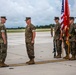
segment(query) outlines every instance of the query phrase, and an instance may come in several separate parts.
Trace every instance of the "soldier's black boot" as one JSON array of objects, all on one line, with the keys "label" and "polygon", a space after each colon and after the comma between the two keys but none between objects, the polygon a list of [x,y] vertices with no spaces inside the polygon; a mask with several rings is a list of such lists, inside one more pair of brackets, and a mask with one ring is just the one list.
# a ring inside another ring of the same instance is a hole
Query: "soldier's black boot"
[{"label": "soldier's black boot", "polygon": [[28,65],[36,64],[35,63],[34,59],[35,58],[31,59],[30,60],[28,63]]},{"label": "soldier's black boot", "polygon": [[61,58],[61,54],[57,54],[59,55],[55,56],[55,58]]},{"label": "soldier's black boot", "polygon": [[73,56],[69,59],[72,60],[76,60],[75,57],[75,55],[71,55]]}]

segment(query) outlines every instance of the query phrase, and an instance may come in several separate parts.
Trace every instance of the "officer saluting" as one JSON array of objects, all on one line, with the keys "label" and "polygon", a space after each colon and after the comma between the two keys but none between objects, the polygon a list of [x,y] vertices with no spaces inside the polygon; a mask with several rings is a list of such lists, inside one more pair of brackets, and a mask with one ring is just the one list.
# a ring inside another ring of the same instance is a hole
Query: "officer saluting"
[{"label": "officer saluting", "polygon": [[34,44],[36,33],[35,32],[36,28],[35,27],[31,22],[31,17],[26,17],[26,21],[27,25],[25,29],[25,40],[27,51],[28,56],[30,60],[31,61],[26,62],[26,64],[30,65],[31,64],[35,64],[34,57],[35,59],[34,52]]},{"label": "officer saluting", "polygon": [[6,21],[7,20],[5,16],[1,16],[0,31],[0,67],[8,67],[8,65],[4,63],[7,55],[7,35],[6,28],[4,24]]}]

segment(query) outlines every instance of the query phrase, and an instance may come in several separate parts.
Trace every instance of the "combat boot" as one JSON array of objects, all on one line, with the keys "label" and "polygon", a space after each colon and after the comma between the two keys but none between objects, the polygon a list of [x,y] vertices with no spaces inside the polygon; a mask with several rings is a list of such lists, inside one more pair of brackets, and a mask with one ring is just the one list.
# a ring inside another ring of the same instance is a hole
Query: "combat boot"
[{"label": "combat boot", "polygon": [[59,55],[55,56],[55,58],[61,58],[61,54],[57,54]]},{"label": "combat boot", "polygon": [[63,59],[69,59],[69,55],[65,55],[67,56],[63,57]]},{"label": "combat boot", "polygon": [[30,60],[25,63],[28,64],[31,60],[30,58]]},{"label": "combat boot", "polygon": [[76,59],[76,54],[75,56],[75,61]]},{"label": "combat boot", "polygon": [[5,62],[0,62],[0,67],[8,67],[10,66],[4,63]]},{"label": "combat boot", "polygon": [[28,63],[28,65],[30,65],[35,64],[34,59],[31,59]]},{"label": "combat boot", "polygon": [[0,61],[0,66],[1,68],[2,64]]},{"label": "combat boot", "polygon": [[73,56],[69,59],[72,60],[76,60],[75,57],[75,55],[71,55]]}]

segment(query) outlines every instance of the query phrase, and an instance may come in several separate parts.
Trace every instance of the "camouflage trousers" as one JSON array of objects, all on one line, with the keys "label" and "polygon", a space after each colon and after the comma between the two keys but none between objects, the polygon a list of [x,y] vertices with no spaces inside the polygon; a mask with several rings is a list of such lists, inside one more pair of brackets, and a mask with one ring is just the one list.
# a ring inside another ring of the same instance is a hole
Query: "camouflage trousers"
[{"label": "camouflage trousers", "polygon": [[7,45],[0,43],[0,60],[1,62],[5,62],[5,61],[7,54]]},{"label": "camouflage trousers", "polygon": [[72,55],[76,55],[76,42],[72,41],[71,43],[70,41],[70,45],[71,53]]},{"label": "camouflage trousers", "polygon": [[51,35],[53,38],[53,31],[51,31]]},{"label": "camouflage trousers", "polygon": [[31,59],[35,58],[34,53],[34,43],[26,43],[27,52],[29,59]]},{"label": "camouflage trousers", "polygon": [[62,46],[62,41],[60,40],[56,40],[56,44],[57,54],[61,54],[62,53],[62,49],[61,44]]},{"label": "camouflage trousers", "polygon": [[[65,39],[64,41],[63,39],[64,47],[66,55],[68,55],[68,46]],[[69,52],[70,54],[70,51]]]}]

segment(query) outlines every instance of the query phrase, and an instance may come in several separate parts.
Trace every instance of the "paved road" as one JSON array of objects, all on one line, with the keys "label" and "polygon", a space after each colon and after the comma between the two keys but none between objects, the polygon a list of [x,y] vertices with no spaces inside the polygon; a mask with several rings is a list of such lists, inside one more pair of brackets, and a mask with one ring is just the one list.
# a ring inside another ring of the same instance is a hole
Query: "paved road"
[{"label": "paved road", "polygon": [[66,61],[62,59],[55,59],[54,60],[52,51],[53,49],[53,41],[52,43],[53,38],[51,37],[50,36],[50,32],[37,32],[37,33],[35,41],[35,53],[36,59],[35,57],[36,64],[34,65],[26,65],[25,62],[29,60],[27,56],[27,54],[25,44],[24,33],[9,33],[8,36],[8,55],[6,61],[6,63],[10,65],[10,67],[6,68],[0,68],[0,75],[76,75],[76,61]]}]

